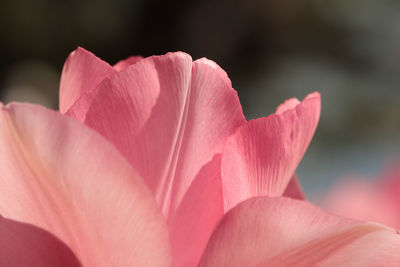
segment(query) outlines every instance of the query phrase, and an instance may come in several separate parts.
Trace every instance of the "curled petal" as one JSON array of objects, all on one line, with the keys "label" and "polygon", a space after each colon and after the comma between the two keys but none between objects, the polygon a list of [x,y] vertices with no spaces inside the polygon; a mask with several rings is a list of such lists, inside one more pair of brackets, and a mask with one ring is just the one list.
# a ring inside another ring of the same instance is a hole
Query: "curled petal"
[{"label": "curled petal", "polygon": [[234,135],[230,137],[225,146],[222,158],[221,169],[224,198],[224,209],[228,210],[245,199],[256,196],[278,196],[282,195],[302,158],[309,144],[317,126],[320,114],[320,96],[318,92],[309,95],[301,102],[290,100],[278,107],[277,113],[266,117],[250,121],[238,129]]},{"label": "curled petal", "polygon": [[400,236],[392,230],[380,225],[372,223],[361,223],[329,214],[307,202],[286,198],[256,197],[241,203],[228,212],[215,230],[202,257],[200,266],[321,266],[397,266],[400,262]]}]

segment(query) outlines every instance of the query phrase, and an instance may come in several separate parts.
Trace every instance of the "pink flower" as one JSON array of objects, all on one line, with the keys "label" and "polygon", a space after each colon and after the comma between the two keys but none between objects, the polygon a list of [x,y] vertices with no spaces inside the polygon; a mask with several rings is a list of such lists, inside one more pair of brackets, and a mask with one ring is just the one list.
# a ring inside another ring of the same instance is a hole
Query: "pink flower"
[{"label": "pink flower", "polygon": [[310,142],[319,118],[320,98],[318,93],[311,94],[302,101],[291,99],[282,104],[272,116],[247,122],[244,118],[238,98],[225,72],[213,62],[206,59],[193,61],[186,53],[174,53],[142,59],[132,58],[112,66],[79,47],[69,57],[64,67],[60,87],[60,113],[34,105],[14,103],[0,109],[0,212],[5,218],[0,219],[0,266],[197,266],[262,266],[285,265],[308,266],[315,264],[336,265],[397,265],[400,261],[400,236],[390,229],[377,224],[357,222],[328,214],[308,202],[285,197],[302,198],[302,192],[294,172]]},{"label": "pink flower", "polygon": [[331,190],[326,197],[324,205],[328,209],[338,214],[351,218],[367,221],[375,221],[395,228],[400,229],[400,172],[399,165],[393,165],[388,168],[382,173],[378,179],[371,180],[364,177],[356,177],[352,176],[346,177]]}]

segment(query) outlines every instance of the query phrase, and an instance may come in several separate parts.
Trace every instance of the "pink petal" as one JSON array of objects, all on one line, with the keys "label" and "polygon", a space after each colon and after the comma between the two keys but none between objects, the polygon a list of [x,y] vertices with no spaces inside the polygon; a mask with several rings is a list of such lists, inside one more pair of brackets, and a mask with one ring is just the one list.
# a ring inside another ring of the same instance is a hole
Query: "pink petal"
[{"label": "pink petal", "polygon": [[65,113],[75,102],[79,98],[84,94],[96,88],[96,87],[102,80],[117,72],[107,63],[81,47],[79,47],[70,54],[64,65],[62,72],[60,83],[60,95],[59,99],[60,103],[60,112]]},{"label": "pink petal", "polygon": [[359,223],[329,214],[307,202],[286,198],[277,198],[260,197],[250,199],[240,204],[227,213],[214,232],[202,257],[200,266],[314,266],[319,263],[325,266],[393,266],[400,264],[400,236],[392,230],[380,225],[369,223]]},{"label": "pink petal", "polygon": [[84,266],[158,266],[169,265],[170,255],[166,224],[156,205],[150,192],[128,163],[111,144],[95,132],[78,122],[56,112],[45,109],[39,106],[24,104],[12,104],[1,108],[0,119],[0,213],[11,219],[32,224],[54,234],[69,246]]},{"label": "pink petal", "polygon": [[144,58],[140,56],[131,56],[124,60],[121,60],[114,65],[113,67],[115,70],[120,71],[124,70],[129,66],[136,63],[137,62],[142,59]]},{"label": "pink petal", "polygon": [[300,182],[296,174],[292,176],[288,185],[283,194],[283,196],[301,200],[305,200],[305,195],[300,183]]},{"label": "pink petal", "polygon": [[294,249],[288,253],[284,253],[272,259],[263,262],[259,266],[349,266],[399,266],[400,262],[400,236],[392,230],[381,225],[370,223],[361,223],[340,230],[317,240],[314,240],[303,246]]},{"label": "pink petal", "polygon": [[201,256],[206,246],[208,240],[215,226],[223,214],[222,189],[220,171],[220,164],[221,156],[217,155],[208,164],[204,165],[196,177],[187,191],[177,211],[170,220],[169,227],[171,230],[170,235],[172,247],[173,259],[173,266],[197,266]]},{"label": "pink petal", "polygon": [[81,267],[80,263],[70,249],[53,235],[35,226],[18,222],[0,217],[0,266],[15,266],[34,267],[38,266],[49,267],[57,266],[64,267]]},{"label": "pink petal", "polygon": [[277,111],[284,113],[275,114],[249,122],[236,131],[235,135],[229,138],[226,144],[222,159],[222,174],[224,201],[224,209],[228,210],[245,199],[255,196],[281,196],[286,188],[309,144],[317,126],[320,114],[320,96],[317,92],[309,95],[293,109],[289,109],[296,100],[290,100],[279,107]]},{"label": "pink petal", "polygon": [[224,71],[211,61],[204,59],[193,62],[189,55],[182,53],[170,53],[163,56],[155,56],[141,60],[101,84],[90,96],[90,108],[85,116],[74,116],[80,112],[78,104],[69,114],[74,117],[85,118],[85,123],[102,134],[113,143],[140,173],[155,195],[166,216],[176,209],[192,181],[203,166],[219,152],[226,137],[233,133],[238,126],[245,122],[237,95]]},{"label": "pink petal", "polygon": [[[194,62],[188,54],[178,52],[143,59],[114,76],[106,80],[83,101],[82,107],[78,101],[68,114],[78,119],[83,119],[85,123],[100,133],[113,143],[139,172],[153,192],[164,214],[168,218],[171,238],[173,242],[174,259],[177,265],[196,261],[199,257],[214,224],[223,213],[218,207],[222,204],[221,191],[215,191],[206,202],[204,193],[216,190],[213,186],[215,175],[219,175],[220,166],[210,167],[206,166],[221,150],[226,137],[232,134],[245,121],[238,98],[225,72],[212,61],[201,59]],[[197,177],[204,177],[204,172],[208,173],[205,181],[193,181]],[[187,213],[183,211],[191,207],[197,212]],[[209,203],[212,198],[216,201],[211,209]],[[190,241],[190,245],[184,240],[185,234]],[[187,189],[194,193],[190,196],[186,193]],[[202,216],[214,219],[205,221]],[[85,106],[90,108],[85,114]],[[183,227],[181,221],[187,221]],[[203,182],[207,187],[201,188]],[[191,228],[197,231],[191,233]]]},{"label": "pink petal", "polygon": [[285,101],[277,107],[275,114],[279,115],[289,110],[296,108],[297,105],[301,103],[300,102],[299,100],[295,98],[292,98]]}]

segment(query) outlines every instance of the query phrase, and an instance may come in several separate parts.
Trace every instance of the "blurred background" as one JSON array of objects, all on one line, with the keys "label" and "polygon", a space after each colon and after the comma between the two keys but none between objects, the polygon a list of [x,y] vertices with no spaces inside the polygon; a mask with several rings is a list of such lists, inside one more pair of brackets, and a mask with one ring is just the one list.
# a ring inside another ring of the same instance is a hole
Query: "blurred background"
[{"label": "blurred background", "polygon": [[70,52],[80,45],[112,64],[130,55],[139,55],[147,56],[180,50],[190,53],[195,58],[206,57],[214,60],[226,70],[239,94],[247,119],[272,114],[278,104],[290,97],[302,98],[308,93],[317,90],[322,93],[322,115],[315,137],[298,170],[301,181],[310,200],[318,200],[339,178],[352,172],[372,178],[389,162],[400,157],[400,0],[338,0],[334,1],[314,0],[260,0],[238,1],[227,0],[213,1],[201,0],[187,1],[123,0],[115,1],[98,0],[94,1],[15,0],[0,2],[0,101],[7,102],[14,100],[38,103],[57,109],[59,78],[64,61]]}]

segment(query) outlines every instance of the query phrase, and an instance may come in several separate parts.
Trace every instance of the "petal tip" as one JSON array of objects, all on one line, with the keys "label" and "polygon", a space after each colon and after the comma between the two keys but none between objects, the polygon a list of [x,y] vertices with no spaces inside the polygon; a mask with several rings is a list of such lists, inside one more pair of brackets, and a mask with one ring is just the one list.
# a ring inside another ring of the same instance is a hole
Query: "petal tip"
[{"label": "petal tip", "polygon": [[71,58],[76,57],[82,57],[86,56],[90,58],[94,58],[103,62],[109,65],[109,63],[103,60],[97,56],[92,52],[80,46],[77,46],[77,48],[71,52],[66,61],[66,64]]},{"label": "petal tip", "polygon": [[77,46],[69,55],[67,59],[68,61],[68,58],[71,58],[76,56],[80,54],[92,54],[91,52],[80,46]]},{"label": "petal tip", "polygon": [[314,92],[309,94],[305,97],[303,101],[306,100],[317,98],[319,99],[321,98],[321,94],[317,91]]},{"label": "petal tip", "polygon": [[226,71],[214,61],[204,57],[199,59],[198,59],[193,62],[193,67],[197,67],[204,66],[212,69],[214,72],[219,73],[220,76],[225,82],[228,87],[237,94],[237,91],[232,87],[232,83]]},{"label": "petal tip", "polygon": [[176,57],[184,59],[190,59],[192,62],[193,60],[190,54],[187,53],[182,51],[178,51],[174,52],[168,52],[165,54],[158,57]]},{"label": "petal tip", "polygon": [[216,62],[205,57],[203,57],[194,61],[195,64],[205,64],[211,67],[219,69],[222,69]]},{"label": "petal tip", "polygon": [[281,104],[277,107],[275,114],[279,115],[284,113],[287,111],[292,110],[298,108],[298,105],[307,101],[311,101],[312,100],[316,101],[320,101],[321,97],[320,93],[318,91],[314,91],[316,92],[310,93],[301,101],[300,101],[296,98],[291,98],[286,100]]},{"label": "petal tip", "polygon": [[289,110],[291,110],[297,107],[297,105],[301,102],[296,98],[291,98],[284,101],[284,102],[277,107],[275,114],[279,115]]},{"label": "petal tip", "polygon": [[72,53],[78,52],[85,53],[93,54],[93,53],[86,49],[81,46],[77,46],[77,47]]}]

